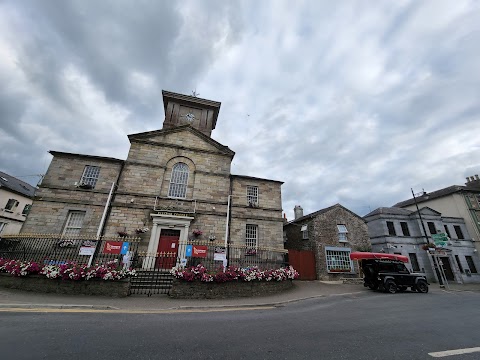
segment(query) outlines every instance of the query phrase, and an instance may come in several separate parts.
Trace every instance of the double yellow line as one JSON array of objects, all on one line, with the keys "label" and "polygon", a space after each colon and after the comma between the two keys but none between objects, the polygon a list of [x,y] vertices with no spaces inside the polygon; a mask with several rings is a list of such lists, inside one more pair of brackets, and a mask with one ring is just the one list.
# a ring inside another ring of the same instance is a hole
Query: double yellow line
[{"label": "double yellow line", "polygon": [[91,313],[120,314],[118,313],[127,314],[166,314],[189,313],[201,313],[218,312],[241,311],[269,310],[277,308],[273,306],[253,306],[251,307],[236,307],[214,308],[202,308],[180,309],[169,309],[151,310],[141,309],[137,310],[127,309],[110,309],[68,308],[65,309],[57,308],[0,308],[0,312],[30,313]]}]

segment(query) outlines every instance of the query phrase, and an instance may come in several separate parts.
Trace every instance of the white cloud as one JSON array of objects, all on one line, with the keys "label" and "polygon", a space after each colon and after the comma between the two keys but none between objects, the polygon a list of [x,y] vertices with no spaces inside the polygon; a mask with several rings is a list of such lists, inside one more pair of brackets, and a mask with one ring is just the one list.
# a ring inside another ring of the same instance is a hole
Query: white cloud
[{"label": "white cloud", "polygon": [[465,176],[480,172],[480,149],[474,135],[478,128],[478,60],[480,56],[480,5],[474,1],[380,1],[369,3],[317,1],[261,1],[229,2],[221,1],[137,2],[119,1],[111,2],[75,1],[60,3],[46,0],[42,3],[6,1],[0,5],[0,80],[4,85],[0,91],[0,141],[8,145],[12,152],[0,154],[1,170],[14,175],[44,172],[48,149],[125,158],[128,148],[126,134],[159,129],[163,121],[162,89],[186,93],[196,90],[202,97],[222,102],[218,124],[211,136],[237,152],[231,172],[285,181],[282,196],[287,217],[292,218],[294,205],[302,205],[306,214],[338,202],[362,215],[378,206],[387,206],[409,197],[410,187],[431,191],[448,185],[462,183]]}]

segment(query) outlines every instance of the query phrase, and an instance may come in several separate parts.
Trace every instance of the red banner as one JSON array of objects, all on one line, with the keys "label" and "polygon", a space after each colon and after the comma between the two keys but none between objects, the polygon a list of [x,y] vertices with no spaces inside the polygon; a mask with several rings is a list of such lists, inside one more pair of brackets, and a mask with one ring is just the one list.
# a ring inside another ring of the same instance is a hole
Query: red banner
[{"label": "red banner", "polygon": [[192,257],[200,257],[204,258],[207,256],[208,246],[193,245],[192,252]]},{"label": "red banner", "polygon": [[103,252],[105,254],[120,254],[122,248],[123,242],[106,241]]}]

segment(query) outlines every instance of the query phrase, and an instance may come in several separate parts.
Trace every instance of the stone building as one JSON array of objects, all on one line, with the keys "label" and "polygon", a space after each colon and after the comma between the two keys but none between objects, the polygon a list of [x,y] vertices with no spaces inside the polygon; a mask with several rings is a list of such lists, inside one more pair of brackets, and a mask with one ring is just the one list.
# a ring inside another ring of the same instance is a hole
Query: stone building
[{"label": "stone building", "polygon": [[235,152],[211,138],[211,133],[215,129],[221,103],[214,101],[163,91],[165,117],[162,129],[129,135],[130,149],[126,160],[104,157],[52,151],[53,159],[34,200],[33,207],[21,232],[114,235],[125,233],[135,236],[138,229],[149,229],[143,234],[140,249],[154,252],[164,248],[177,252],[180,259],[184,256],[185,249],[178,249],[178,245],[191,239],[195,230],[197,240],[210,240],[212,244],[224,244],[227,234],[230,243],[251,248],[264,247],[283,249],[281,193],[281,181],[231,174],[231,165]]},{"label": "stone building", "polygon": [[[329,280],[337,280],[343,277],[357,277],[359,273],[358,264],[350,260],[349,256],[352,251],[362,251],[369,250],[370,246],[367,224],[364,219],[341,205],[337,204],[304,216],[301,206],[296,206],[294,210],[295,216],[294,220],[283,225],[286,238],[285,248],[289,250],[289,261],[300,273],[302,278],[302,271],[307,273],[312,270],[304,267],[306,262],[312,265],[306,265],[312,268],[316,279]],[[309,257],[314,261],[308,261]]]},{"label": "stone building", "polygon": [[[438,272],[439,264],[436,259],[440,260],[447,281],[451,282],[464,283],[480,282],[478,271],[480,264],[478,255],[463,218],[444,216],[439,212],[424,206],[418,211],[414,211],[396,207],[381,207],[364,216],[367,222],[372,246],[372,251],[403,255],[408,257],[410,261],[407,265],[413,272],[424,272],[429,280],[439,282],[442,275]],[[426,250],[427,241],[433,245],[434,241],[432,236],[445,232],[449,240],[436,249]]]},{"label": "stone building", "polygon": [[23,224],[30,209],[35,191],[34,187],[18,179],[3,172],[0,172],[0,235],[13,234],[18,234]]}]

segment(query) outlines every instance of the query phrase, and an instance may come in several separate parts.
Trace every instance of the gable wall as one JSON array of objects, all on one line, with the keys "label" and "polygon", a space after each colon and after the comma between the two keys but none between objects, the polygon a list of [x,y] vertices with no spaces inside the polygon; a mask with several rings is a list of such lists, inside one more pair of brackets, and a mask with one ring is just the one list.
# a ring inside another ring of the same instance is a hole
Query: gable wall
[{"label": "gable wall", "polygon": [[[315,240],[315,247],[317,263],[317,279],[337,279],[339,275],[327,273],[326,264],[325,246],[340,247],[346,247],[351,248],[353,252],[358,248],[364,248],[370,246],[370,242],[367,225],[362,218],[355,216],[341,207],[335,207],[325,213],[317,215],[312,222],[312,235]],[[339,243],[338,236],[337,224],[345,224],[348,232],[347,237],[349,243]],[[354,261],[355,271],[359,275],[358,263]]]}]

